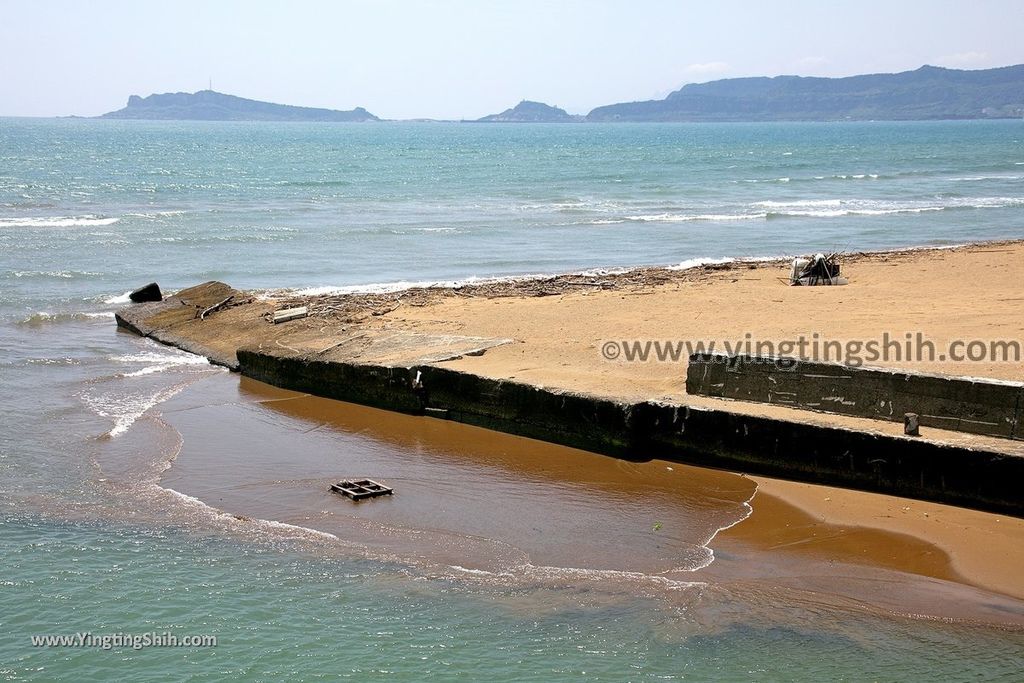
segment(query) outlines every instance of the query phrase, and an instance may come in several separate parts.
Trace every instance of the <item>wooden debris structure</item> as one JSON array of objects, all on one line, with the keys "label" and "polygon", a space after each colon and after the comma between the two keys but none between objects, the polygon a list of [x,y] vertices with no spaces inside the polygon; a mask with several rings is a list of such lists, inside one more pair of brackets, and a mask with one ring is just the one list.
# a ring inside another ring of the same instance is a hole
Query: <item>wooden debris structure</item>
[{"label": "wooden debris structure", "polygon": [[209,315],[227,306],[234,299],[234,295],[230,295],[222,300],[206,308],[201,311],[197,311],[197,316],[200,320],[204,320]]},{"label": "wooden debris structure", "polygon": [[848,279],[840,275],[840,266],[837,253],[826,255],[820,253],[812,256],[795,258],[792,263],[789,284],[794,285],[812,286],[821,285],[843,285],[848,284]]},{"label": "wooden debris structure", "polygon": [[346,323],[359,323],[391,313],[403,306],[420,307],[451,298],[541,297],[577,293],[587,294],[601,290],[624,289],[644,290],[649,287],[680,282],[702,281],[712,276],[715,271],[755,268],[757,264],[738,263],[708,264],[684,270],[675,270],[659,268],[641,268],[622,272],[590,274],[582,273],[542,277],[513,278],[451,285],[444,283],[392,292],[297,295],[286,292],[270,297],[276,305],[288,308],[306,306],[310,317],[331,317]]},{"label": "wooden debris structure", "polygon": [[366,498],[393,494],[393,489],[370,479],[360,479],[356,480],[342,480],[330,486],[331,490],[346,496],[357,501]]},{"label": "wooden debris structure", "polygon": [[273,313],[272,321],[275,325],[297,319],[308,317],[308,309],[305,305],[300,307],[278,310]]}]

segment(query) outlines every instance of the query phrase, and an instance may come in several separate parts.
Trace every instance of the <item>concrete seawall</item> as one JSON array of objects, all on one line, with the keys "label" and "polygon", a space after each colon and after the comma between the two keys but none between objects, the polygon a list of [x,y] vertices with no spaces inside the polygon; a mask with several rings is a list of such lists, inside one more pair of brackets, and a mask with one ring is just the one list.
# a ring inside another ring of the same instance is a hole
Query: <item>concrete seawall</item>
[{"label": "concrete seawall", "polygon": [[[661,459],[937,501],[1024,517],[1024,497],[1020,491],[1024,467],[1019,441],[965,435],[961,439],[914,438],[839,425],[839,419],[799,410],[775,411],[772,417],[725,400],[710,408],[674,402],[626,401],[452,369],[441,362],[464,354],[475,355],[507,340],[377,329],[348,322],[328,327],[317,317],[276,326],[267,321],[274,307],[222,283],[211,282],[181,291],[161,302],[130,305],[117,313],[118,327],[201,355],[255,379],[284,388],[395,411],[450,420],[614,456],[636,460]],[[202,313],[230,297],[232,304],[210,315]],[[423,387],[412,386],[418,375]]]},{"label": "concrete seawall", "polygon": [[840,364],[778,359],[694,354],[689,359],[686,387],[689,394],[784,405],[809,410],[901,422],[906,412],[919,414],[922,426],[1014,439],[1023,439],[1024,383],[951,377],[876,368],[857,368]]},{"label": "concrete seawall", "polygon": [[[651,402],[626,403],[430,366],[404,368],[331,361],[315,361],[281,352],[239,349],[239,371],[248,376],[281,387],[391,410],[432,416],[624,458],[640,460],[655,458],[925,499],[1024,516],[1024,500],[1018,485],[1024,475],[1024,458],[929,441],[714,410]],[[412,383],[418,373],[427,393],[413,391]]]}]

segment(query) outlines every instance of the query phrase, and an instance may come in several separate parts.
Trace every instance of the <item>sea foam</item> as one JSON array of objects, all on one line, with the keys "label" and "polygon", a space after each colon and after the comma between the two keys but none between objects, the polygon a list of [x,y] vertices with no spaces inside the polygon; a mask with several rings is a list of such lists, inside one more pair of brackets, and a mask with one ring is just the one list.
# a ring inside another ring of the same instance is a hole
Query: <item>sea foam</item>
[{"label": "sea foam", "polygon": [[98,217],[90,215],[73,217],[31,217],[7,219],[0,219],[0,228],[7,227],[34,227],[38,228],[55,227],[91,227],[112,225],[121,219],[114,217]]}]

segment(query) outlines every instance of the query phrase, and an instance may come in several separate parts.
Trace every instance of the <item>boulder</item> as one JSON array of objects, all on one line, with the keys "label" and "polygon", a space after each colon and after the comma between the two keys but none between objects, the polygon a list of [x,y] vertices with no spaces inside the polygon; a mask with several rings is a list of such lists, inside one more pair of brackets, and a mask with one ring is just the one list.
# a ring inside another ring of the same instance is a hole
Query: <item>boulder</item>
[{"label": "boulder", "polygon": [[148,302],[160,302],[163,298],[158,283],[152,282],[131,292],[129,295],[130,300],[135,303]]}]

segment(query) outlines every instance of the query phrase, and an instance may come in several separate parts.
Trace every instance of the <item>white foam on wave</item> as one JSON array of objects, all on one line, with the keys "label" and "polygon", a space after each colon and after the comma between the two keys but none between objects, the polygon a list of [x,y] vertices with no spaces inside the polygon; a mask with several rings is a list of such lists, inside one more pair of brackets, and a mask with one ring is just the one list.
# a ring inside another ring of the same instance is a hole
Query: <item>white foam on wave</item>
[{"label": "white foam on wave", "polygon": [[[515,275],[483,277],[471,276],[461,279],[436,281],[398,281],[339,286],[327,285],[293,289],[285,289],[265,290],[259,293],[261,297],[270,299],[288,296],[328,296],[350,294],[382,294],[398,292],[415,288],[456,289],[471,285],[513,282],[523,282],[554,277],[566,273],[531,273]],[[633,269],[626,267],[612,267],[608,268],[595,268],[572,272],[567,274],[589,277],[624,273]]]},{"label": "white foam on wave", "polygon": [[[120,382],[113,385],[95,385],[81,394],[82,400],[95,414],[113,421],[113,426],[103,436],[115,438],[128,431],[135,422],[154,406],[170,399],[192,383],[197,377],[196,372],[190,372],[191,378],[171,385],[149,390],[139,389],[137,385]],[[116,375],[121,378],[140,377],[184,366],[211,366],[205,357],[168,347],[161,347],[151,351],[108,357],[110,362],[130,364],[150,364],[137,370]]]},{"label": "white foam on wave", "polygon": [[[571,275],[587,277],[598,277],[610,275],[617,275],[629,272],[633,268],[625,267],[614,267],[610,268],[596,268],[579,271],[571,273]],[[543,276],[535,276],[538,277],[545,277]]]},{"label": "white foam on wave", "polygon": [[755,203],[754,206],[769,209],[767,217],[801,217],[830,218],[850,216],[878,216],[902,214],[916,214],[949,210],[966,209],[1010,208],[1024,205],[1024,197],[967,197],[963,198],[951,198],[944,202],[867,200],[854,199],[844,200],[832,199],[816,200],[765,201]]},{"label": "white foam on wave", "polygon": [[493,577],[497,576],[508,577],[514,576],[509,572],[492,572],[484,570],[464,567],[460,565],[450,565],[450,568],[455,570],[458,572],[475,576]]},{"label": "white foam on wave", "polygon": [[98,272],[88,271],[59,270],[57,271],[13,271],[12,274],[15,278],[33,278],[42,277],[62,279],[73,279],[77,277],[95,277],[103,274]]},{"label": "white foam on wave", "polygon": [[718,528],[703,542],[702,547],[707,550],[706,562],[698,566],[692,568],[688,567],[678,567],[674,571],[696,571],[704,568],[710,565],[715,559],[714,552],[710,546],[720,533],[729,529],[748,519],[753,513],[753,508],[752,503],[758,492],[758,487],[755,481],[753,492],[748,499],[742,502],[744,513],[733,521]]},{"label": "white foam on wave", "polygon": [[708,214],[689,214],[661,213],[659,214],[646,214],[626,216],[624,220],[642,222],[675,222],[708,221],[712,222],[721,221],[737,221],[763,219],[767,217],[765,213]]},{"label": "white foam on wave", "polygon": [[[632,571],[546,566],[540,566],[528,564],[521,568],[527,578],[535,580],[539,579],[546,580],[570,578],[576,580],[597,580],[603,582],[610,580],[625,580],[636,583],[651,584],[663,589],[670,589],[681,590],[706,587],[708,583],[700,581],[687,581],[669,578],[659,575]],[[693,571],[706,567],[710,561],[697,567]]]},{"label": "white foam on wave", "polygon": [[153,363],[146,367],[135,371],[123,373],[120,376],[129,378],[143,376],[160,372],[183,366],[194,365],[209,365],[209,360],[202,356],[182,351],[168,347],[164,350],[110,357],[109,360],[116,362],[137,364],[142,363]]},{"label": "white foam on wave", "polygon": [[810,178],[804,177],[799,177],[795,178],[789,177],[772,178],[748,179],[733,180],[732,183],[788,183],[793,181],[800,182],[830,180],[875,180],[881,178],[880,174],[874,173],[857,173],[855,174],[834,174],[830,176],[817,175]]},{"label": "white foam on wave", "polygon": [[634,585],[646,585],[662,590],[685,590],[708,587],[706,582],[675,579],[660,575],[634,571],[550,566],[526,563],[506,571],[495,572],[479,569],[469,568],[456,564],[446,566],[453,574],[438,578],[480,580],[488,582],[496,581],[503,584],[527,582],[534,585],[538,582],[560,584],[568,580],[577,583],[595,582],[601,584],[611,582],[627,582]]},{"label": "white foam on wave", "polygon": [[156,219],[164,217],[168,217],[186,214],[185,210],[164,210],[166,211],[144,212],[126,213],[124,217],[129,217],[149,219]]},{"label": "white foam on wave", "polygon": [[97,415],[113,420],[114,424],[103,436],[115,438],[126,432],[142,415],[158,404],[170,399],[186,387],[189,383],[181,383],[150,394],[139,394],[131,392],[113,391],[102,393],[85,393],[82,397],[87,406]]},{"label": "white foam on wave", "polygon": [[105,304],[112,305],[126,304],[130,302],[130,296],[132,289],[119,295],[114,295],[103,300]]},{"label": "white foam on wave", "polygon": [[772,201],[772,200],[756,202],[752,205],[772,208],[797,206],[798,207],[816,207],[837,206],[841,205],[842,200],[838,199],[822,199],[820,200],[802,200],[780,201]]},{"label": "white foam on wave", "polygon": [[198,498],[180,492],[174,489],[153,484],[155,488],[172,495],[181,506],[199,513],[206,517],[235,526],[242,525],[249,526],[262,531],[271,531],[279,534],[283,531],[287,534],[284,538],[298,538],[302,540],[325,540],[336,541],[340,540],[336,535],[307,527],[270,520],[237,516],[226,512],[210,505]]},{"label": "white foam on wave", "polygon": [[953,177],[949,178],[950,181],[971,182],[993,180],[1004,180],[1015,181],[1024,180],[1024,176],[1019,175],[1001,174],[996,175],[983,175],[973,176]]},{"label": "white foam on wave", "polygon": [[690,564],[673,568],[654,574],[635,571],[571,567],[539,566],[526,563],[510,571],[498,573],[477,569],[472,569],[457,565],[450,565],[450,568],[466,575],[491,578],[514,578],[518,573],[532,580],[542,579],[546,580],[570,578],[574,580],[624,580],[671,589],[687,589],[706,586],[706,582],[681,580],[669,578],[664,575],[674,572],[695,572],[705,568],[712,564],[715,558],[711,545],[718,535],[748,519],[753,513],[752,503],[758,492],[758,488],[755,481],[754,489],[746,500],[741,502],[742,513],[733,520],[714,529],[703,542],[693,545],[695,556]]},{"label": "white foam on wave", "polygon": [[768,217],[805,217],[828,218],[851,216],[873,216],[892,215],[908,213],[914,214],[919,213],[942,211],[950,207],[934,206],[926,207],[903,207],[888,209],[857,209],[853,208],[828,210],[789,210],[770,212]]},{"label": "white foam on wave", "polygon": [[157,365],[151,366],[135,371],[123,373],[120,374],[121,377],[129,378],[149,375],[165,371],[176,366],[168,364],[170,365]]},{"label": "white foam on wave", "polygon": [[407,289],[436,286],[438,283],[427,281],[396,281],[385,283],[373,283],[362,285],[352,285],[340,286],[326,285],[295,289],[272,290],[265,293],[270,296],[283,295],[306,296],[322,296],[346,294],[355,294],[388,293],[400,291]]},{"label": "white foam on wave", "polygon": [[[606,268],[593,268],[567,273],[540,273],[487,277],[471,277],[448,281],[400,281],[340,286],[321,286],[293,289],[264,290],[258,294],[263,298],[270,299],[295,296],[328,296],[350,294],[373,294],[398,292],[413,288],[453,289],[476,284],[487,284],[507,282],[524,282],[566,275],[587,277],[623,274],[635,269],[631,267],[610,267]],[[706,257],[691,259],[664,267],[670,270],[683,270],[704,265],[733,262],[752,263],[774,261],[787,258],[777,254],[776,256],[729,258]]]},{"label": "white foam on wave", "polygon": [[167,347],[167,352],[153,351],[109,357],[111,361],[127,363],[145,363],[149,362],[183,364],[204,364],[209,363],[205,357],[176,349],[172,347]]},{"label": "white foam on wave", "polygon": [[266,290],[261,295],[272,298],[280,296],[317,296],[351,294],[373,294],[390,293],[417,288],[452,289],[469,285],[538,279],[552,276],[545,274],[525,274],[523,275],[487,277],[472,276],[460,279],[443,281],[399,281],[353,285],[337,286],[326,285],[296,289]]},{"label": "white foam on wave", "polygon": [[65,322],[86,321],[96,319],[108,319],[114,317],[114,313],[106,311],[100,312],[56,312],[38,311],[20,321],[20,324],[31,325],[36,325],[44,323],[56,323]]},{"label": "white foam on wave", "polygon": [[685,260],[677,264],[667,267],[668,270],[682,271],[706,265],[733,263],[737,259],[730,257],[714,258],[708,257],[703,258],[694,258]]},{"label": "white foam on wave", "polygon": [[336,535],[307,527],[270,520],[252,520],[267,528],[282,531],[294,532],[298,533],[300,537],[305,537],[312,536],[316,538],[327,539],[337,541],[341,540]]},{"label": "white foam on wave", "polygon": [[104,226],[111,225],[118,222],[119,218],[85,215],[87,216],[63,217],[29,217],[9,219],[0,219],[0,228],[7,227],[71,227]]},{"label": "white foam on wave", "polygon": [[576,200],[556,201],[540,204],[524,204],[512,206],[513,210],[522,211],[545,211],[568,212],[589,211],[608,212],[621,208],[621,204],[610,200],[602,200],[581,198]]}]

